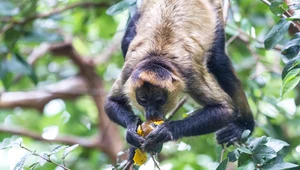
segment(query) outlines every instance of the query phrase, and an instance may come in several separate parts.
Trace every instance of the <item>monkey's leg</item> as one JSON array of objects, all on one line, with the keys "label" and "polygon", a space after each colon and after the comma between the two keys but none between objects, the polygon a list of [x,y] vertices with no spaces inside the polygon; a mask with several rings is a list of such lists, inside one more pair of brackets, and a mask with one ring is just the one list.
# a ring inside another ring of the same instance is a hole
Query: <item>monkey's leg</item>
[{"label": "monkey's leg", "polygon": [[225,54],[225,50],[224,46],[225,42],[224,31],[221,25],[217,31],[217,35],[215,41],[212,51],[212,53],[208,61],[207,66],[209,70],[214,76],[217,80],[223,90],[231,97],[233,105],[235,108],[235,115],[237,115],[235,121],[231,123],[227,126],[223,128],[216,133],[217,137],[218,143],[226,143],[231,144],[239,139],[241,134],[244,130],[248,129],[252,132],[254,128],[254,120],[244,92],[240,81],[237,76],[233,68],[229,57]]},{"label": "monkey's leg", "polygon": [[130,20],[127,27],[126,31],[122,40],[121,49],[122,49],[122,53],[124,57],[124,59],[126,55],[130,44],[133,39],[136,35],[136,23],[137,23],[140,16],[140,15],[137,11],[132,18]]}]

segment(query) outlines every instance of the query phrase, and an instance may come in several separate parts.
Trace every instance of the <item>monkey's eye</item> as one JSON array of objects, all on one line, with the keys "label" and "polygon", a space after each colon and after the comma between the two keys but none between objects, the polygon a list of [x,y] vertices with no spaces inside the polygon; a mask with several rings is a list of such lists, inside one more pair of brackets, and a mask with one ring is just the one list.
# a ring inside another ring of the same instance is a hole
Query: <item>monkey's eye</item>
[{"label": "monkey's eye", "polygon": [[142,106],[147,106],[147,100],[146,100],[143,98],[139,98],[138,103]]},{"label": "monkey's eye", "polygon": [[162,98],[157,98],[156,100],[155,98],[155,103],[162,105],[166,103],[166,100]]}]

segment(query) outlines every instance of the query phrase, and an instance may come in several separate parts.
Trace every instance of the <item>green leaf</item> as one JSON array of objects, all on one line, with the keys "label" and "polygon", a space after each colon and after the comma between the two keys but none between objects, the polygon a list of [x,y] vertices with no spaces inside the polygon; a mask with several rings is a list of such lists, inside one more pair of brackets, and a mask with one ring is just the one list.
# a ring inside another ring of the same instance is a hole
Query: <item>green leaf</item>
[{"label": "green leaf", "polygon": [[122,12],[127,9],[130,8],[128,7],[136,3],[136,0],[124,0],[108,8],[106,12],[107,15],[111,15],[112,16]]},{"label": "green leaf", "polygon": [[246,163],[239,166],[237,170],[254,170],[255,169],[255,165],[254,162],[250,161]]},{"label": "green leaf", "polygon": [[269,164],[267,164],[261,167],[262,170],[280,170],[292,168],[298,167],[298,165],[292,163],[284,162],[283,163],[283,159],[285,155],[278,155],[275,160],[276,161],[274,161]]},{"label": "green leaf", "polygon": [[252,154],[252,151],[247,148],[243,147],[239,147],[237,148],[241,153]]},{"label": "green leaf", "polygon": [[14,146],[20,146],[23,140],[22,138],[15,136],[10,137],[12,138],[6,138],[1,142],[0,149],[5,149],[10,148]]},{"label": "green leaf", "polygon": [[288,146],[290,145],[286,142],[281,140],[275,139],[268,137],[268,142],[266,144],[267,146],[272,148],[277,152],[281,150],[284,146]]},{"label": "green leaf", "polygon": [[280,162],[282,163],[276,163],[267,165],[262,167],[263,170],[280,170],[294,168],[300,166],[292,163],[284,162]]},{"label": "green leaf", "polygon": [[230,162],[234,162],[237,161],[240,155],[239,151],[236,149],[233,151],[228,153],[227,157],[228,157]]},{"label": "green leaf", "polygon": [[282,0],[276,0],[272,2],[271,1],[270,9],[275,15],[280,16],[287,10],[288,10],[288,5]]},{"label": "green leaf", "polygon": [[1,143],[0,147],[1,149],[5,149],[10,147],[11,139],[9,138],[5,138]]},{"label": "green leaf", "polygon": [[34,163],[28,167],[30,170],[34,170],[35,169],[38,164],[39,166],[39,162],[36,162]]},{"label": "green leaf", "polygon": [[283,84],[281,88],[280,94],[281,98],[285,93],[289,92],[294,89],[299,82],[300,80],[300,69],[298,68],[296,69],[292,69],[292,70],[288,72],[283,81]]},{"label": "green leaf", "polygon": [[24,165],[25,165],[26,160],[28,156],[29,155],[26,155],[22,157],[16,165],[15,164],[14,170],[23,170]]},{"label": "green leaf", "polygon": [[263,145],[267,143],[267,137],[265,136],[263,136],[259,138],[255,138],[250,141],[249,142],[249,147],[253,152],[258,146]]},{"label": "green leaf", "polygon": [[257,146],[253,151],[253,155],[252,156],[254,161],[258,164],[263,164],[276,157],[277,155],[277,154],[273,148],[272,150],[272,148],[265,145],[261,145]]},{"label": "green leaf", "polygon": [[242,134],[241,138],[242,142],[246,142],[251,133],[251,131],[249,130],[245,130]]},{"label": "green leaf", "polygon": [[299,54],[300,48],[300,38],[295,38],[297,39],[294,39],[288,42],[284,47],[281,53],[283,54],[285,58],[284,59],[289,61],[293,59]]},{"label": "green leaf", "polygon": [[225,159],[220,163],[216,169],[217,170],[226,170],[229,159],[227,158]]},{"label": "green leaf", "polygon": [[283,18],[274,26],[266,36],[264,43],[266,49],[272,49],[284,36],[288,30],[289,26],[291,22]]},{"label": "green leaf", "polygon": [[[5,71],[7,72],[14,73],[20,75],[25,75],[29,76],[34,83],[35,84],[37,84],[38,80],[36,75],[34,71],[31,67],[21,56],[16,53],[14,54],[12,54],[11,57],[6,57],[9,59],[7,59],[2,62],[2,66],[5,65]],[[6,73],[5,77],[9,76]],[[2,82],[4,79],[6,78],[2,78]],[[5,81],[8,82],[8,80]]]},{"label": "green leaf", "polygon": [[56,147],[51,151],[52,152],[48,155],[51,155],[56,153],[70,146],[64,145],[60,145]]},{"label": "green leaf", "polygon": [[63,158],[62,156],[63,159],[73,150],[80,145],[76,144],[71,146],[67,148],[66,148],[63,154]]},{"label": "green leaf", "polygon": [[288,62],[284,68],[282,72],[282,79],[283,81],[289,71],[296,68],[300,68],[300,56],[298,57],[297,58],[293,60]]}]

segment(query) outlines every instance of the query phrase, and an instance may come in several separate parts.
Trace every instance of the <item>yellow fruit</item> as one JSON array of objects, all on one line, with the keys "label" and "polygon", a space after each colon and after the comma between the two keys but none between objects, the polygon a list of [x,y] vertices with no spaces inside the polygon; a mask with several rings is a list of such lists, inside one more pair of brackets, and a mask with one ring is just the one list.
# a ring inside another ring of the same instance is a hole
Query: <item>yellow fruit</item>
[{"label": "yellow fruit", "polygon": [[144,164],[147,160],[148,159],[147,154],[139,149],[136,149],[135,152],[133,159],[135,165],[139,165],[140,166]]},{"label": "yellow fruit", "polygon": [[[159,125],[165,122],[163,120],[159,120],[157,121],[148,121],[144,122],[140,125],[138,126],[137,130],[137,134],[143,137],[145,137],[153,130]],[[146,153],[139,149],[136,149],[135,152],[133,159],[135,165],[139,165],[140,166],[144,164],[147,160],[148,158]]]},{"label": "yellow fruit", "polygon": [[150,132],[156,128],[156,126],[161,124],[165,122],[163,120],[153,121],[150,120],[150,121],[143,122],[142,124],[138,126],[137,130],[137,134],[141,136],[146,137]]},{"label": "yellow fruit", "polygon": [[159,125],[165,122],[162,120],[156,120],[158,121],[153,121],[153,122],[155,125]]},{"label": "yellow fruit", "polygon": [[137,133],[138,135],[143,136],[143,133],[141,125],[139,125],[137,129]]}]

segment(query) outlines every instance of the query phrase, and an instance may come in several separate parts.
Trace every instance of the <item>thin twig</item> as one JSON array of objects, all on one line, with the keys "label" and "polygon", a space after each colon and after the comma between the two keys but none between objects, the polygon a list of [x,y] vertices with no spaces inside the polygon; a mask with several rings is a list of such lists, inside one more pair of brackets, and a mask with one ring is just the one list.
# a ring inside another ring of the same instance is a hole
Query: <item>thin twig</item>
[{"label": "thin twig", "polygon": [[[285,11],[284,15],[283,13],[282,16],[283,18],[287,18],[293,16],[288,12],[290,11]],[[293,25],[300,31],[300,23],[296,21],[292,21]],[[269,6],[272,4],[267,0],[261,0],[262,2]]]},{"label": "thin twig", "polygon": [[127,162],[123,169],[124,170],[130,170],[130,169],[134,162],[132,161],[134,160],[131,160]]},{"label": "thin twig", "polygon": [[155,159],[153,154],[150,154],[151,157],[155,165],[158,169],[159,170],[161,170],[158,164]]},{"label": "thin twig", "polygon": [[228,47],[235,39],[239,37],[239,33],[238,33],[234,35],[226,42],[226,47]]},{"label": "thin twig", "polygon": [[187,99],[186,95],[177,105],[174,110],[170,113],[169,117],[165,120],[166,122],[171,120],[176,113],[183,105],[187,100]]},{"label": "thin twig", "polygon": [[36,152],[29,149],[25,147],[20,144],[19,146],[21,146],[19,147],[29,152],[33,155],[39,157],[44,160],[55,165],[60,167],[64,169],[65,170],[70,170],[70,169],[63,165],[61,165],[52,161],[50,158],[47,158],[37,153]]}]

